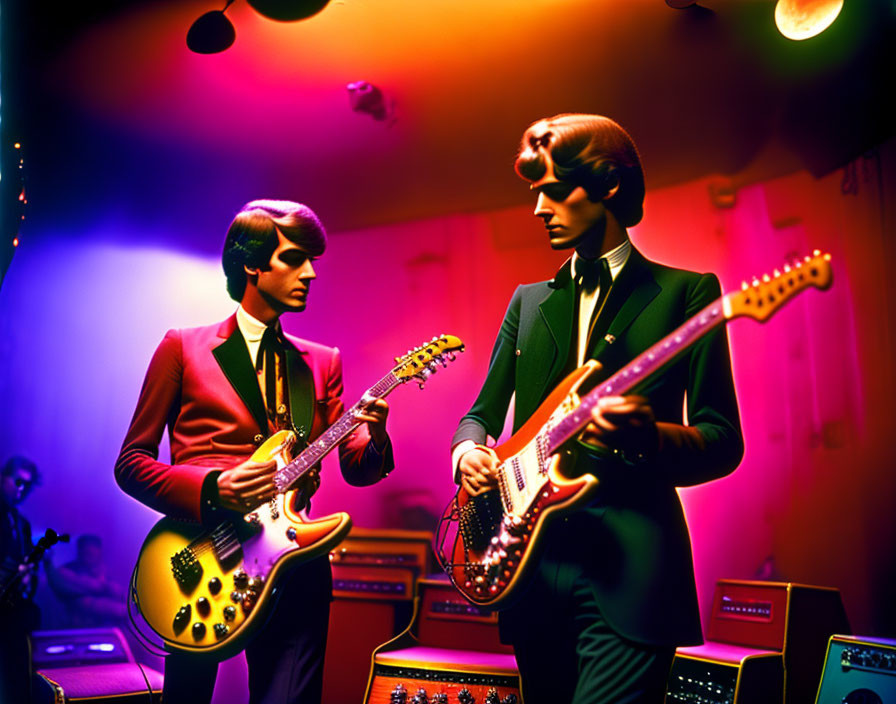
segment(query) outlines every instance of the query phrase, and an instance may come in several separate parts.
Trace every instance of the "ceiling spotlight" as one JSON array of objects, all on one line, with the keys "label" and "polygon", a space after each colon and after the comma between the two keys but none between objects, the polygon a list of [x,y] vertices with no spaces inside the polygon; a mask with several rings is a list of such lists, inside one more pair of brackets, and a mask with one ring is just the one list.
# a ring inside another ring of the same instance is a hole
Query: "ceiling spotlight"
[{"label": "ceiling spotlight", "polygon": [[778,0],[775,9],[775,22],[780,32],[786,37],[793,40],[804,40],[818,35],[830,26],[838,16],[843,6],[843,0]]},{"label": "ceiling spotlight", "polygon": [[270,19],[287,22],[306,19],[320,12],[328,4],[329,0],[247,0],[249,5],[262,15]]},{"label": "ceiling spotlight", "polygon": [[191,51],[202,54],[209,54],[222,52],[231,46],[235,40],[235,30],[233,25],[224,13],[234,0],[228,0],[223,10],[207,12],[198,18],[192,25],[188,31],[186,39],[187,46]]}]

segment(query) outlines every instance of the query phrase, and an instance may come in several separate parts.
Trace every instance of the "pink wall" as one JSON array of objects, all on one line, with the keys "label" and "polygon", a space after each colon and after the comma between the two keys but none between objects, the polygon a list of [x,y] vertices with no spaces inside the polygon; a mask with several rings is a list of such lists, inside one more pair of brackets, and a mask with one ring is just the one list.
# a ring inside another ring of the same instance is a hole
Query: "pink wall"
[{"label": "pink wall", "polygon": [[[896,150],[891,144],[882,159],[857,162],[857,193],[842,193],[840,171],[818,181],[803,173],[739,190],[735,207],[717,210],[709,200],[707,180],[649,193],[644,221],[631,236],[646,255],[674,265],[717,272],[726,290],[818,247],[832,253],[836,281],[830,292],[807,291],[764,326],[745,320],[732,323],[730,335],[747,448],[742,466],[729,478],[682,492],[692,532],[701,600],[705,611],[717,577],[752,577],[771,554],[776,578],[839,587],[856,631],[883,634],[896,632],[892,603],[896,523],[892,517],[896,489],[889,433],[889,401],[894,392],[892,305],[885,269],[893,260],[893,220],[884,206],[894,201]],[[103,533],[119,579],[125,582],[144,534],[158,516],[122,494],[112,480],[112,468],[151,352],[168,327],[201,324],[225,317],[232,310],[216,258],[194,258],[166,251],[114,246],[114,233],[101,226],[88,226],[73,239],[34,234],[20,250],[0,294],[0,334],[7,363],[0,372],[0,388],[6,407],[0,447],[35,458],[47,479],[23,507],[37,529]],[[547,249],[544,232],[528,206],[333,234],[305,313],[284,320],[287,330],[343,349],[348,403],[389,369],[393,357],[441,332],[455,333],[467,343],[467,352],[431,379],[425,392],[403,387],[393,394],[390,424],[398,468],[387,481],[366,490],[347,487],[330,463],[314,505],[316,514],[348,509],[359,526],[397,525],[413,504],[438,512],[453,493],[447,447],[456,423],[478,392],[501,316],[516,284],[550,277],[565,257]],[[66,547],[59,547],[57,562],[67,560]]]}]

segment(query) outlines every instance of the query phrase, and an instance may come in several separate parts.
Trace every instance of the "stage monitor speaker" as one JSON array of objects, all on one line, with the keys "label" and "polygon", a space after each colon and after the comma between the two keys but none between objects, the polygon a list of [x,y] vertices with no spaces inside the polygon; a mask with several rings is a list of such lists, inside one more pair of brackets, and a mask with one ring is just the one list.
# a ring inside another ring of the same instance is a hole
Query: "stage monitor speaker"
[{"label": "stage monitor speaker", "polygon": [[890,640],[858,636],[834,635],[829,640],[823,672],[815,704],[890,704],[896,701],[896,640]]},{"label": "stage monitor speaker", "polygon": [[31,635],[34,669],[38,677],[35,688],[35,701],[41,704],[62,704],[67,701],[82,704],[135,704],[151,700],[156,703],[160,700],[163,678],[162,674],[150,667],[136,663],[121,631],[117,627],[89,629],[46,631],[36,631]]}]

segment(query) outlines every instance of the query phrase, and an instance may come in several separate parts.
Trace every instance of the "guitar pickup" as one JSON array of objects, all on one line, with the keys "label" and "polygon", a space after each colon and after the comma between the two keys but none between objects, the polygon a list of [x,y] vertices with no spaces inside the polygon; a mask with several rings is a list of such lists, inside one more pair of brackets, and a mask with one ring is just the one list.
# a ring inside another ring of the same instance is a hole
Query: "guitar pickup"
[{"label": "guitar pickup", "polygon": [[171,556],[172,573],[175,579],[182,588],[191,589],[197,585],[202,576],[203,570],[201,565],[193,552],[190,548],[185,548]]}]

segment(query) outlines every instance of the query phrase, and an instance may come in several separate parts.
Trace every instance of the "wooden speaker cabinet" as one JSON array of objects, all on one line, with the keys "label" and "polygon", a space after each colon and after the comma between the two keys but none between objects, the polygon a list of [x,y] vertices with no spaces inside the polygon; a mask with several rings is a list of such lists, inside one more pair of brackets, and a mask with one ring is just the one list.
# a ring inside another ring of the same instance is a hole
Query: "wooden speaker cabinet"
[{"label": "wooden speaker cabinet", "polygon": [[331,606],[327,650],[324,671],[323,701],[337,703],[362,702],[366,688],[373,649],[403,630],[411,618],[417,579],[431,568],[431,533],[418,531],[354,529],[330,556],[333,579],[333,602]]}]

